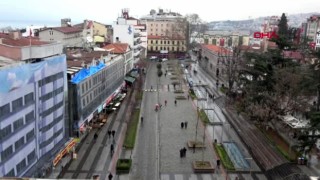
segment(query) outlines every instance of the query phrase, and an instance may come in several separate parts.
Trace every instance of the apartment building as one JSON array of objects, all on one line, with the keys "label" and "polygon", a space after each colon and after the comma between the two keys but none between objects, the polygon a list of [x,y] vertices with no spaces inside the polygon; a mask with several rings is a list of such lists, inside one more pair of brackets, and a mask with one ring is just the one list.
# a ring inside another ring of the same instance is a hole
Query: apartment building
[{"label": "apartment building", "polygon": [[[68,75],[68,94],[70,123],[69,126],[72,127],[72,136],[78,137],[81,139],[87,132],[87,128],[94,116],[101,112],[103,108],[107,105],[108,101],[113,98],[116,94],[120,92],[121,88],[125,85],[124,80],[124,69],[125,57],[121,55],[116,55],[106,51],[100,51],[86,52],[80,51],[82,52],[70,53],[68,55],[68,67],[67,71]],[[72,54],[80,54],[82,55],[75,58]]]},{"label": "apartment building", "polygon": [[320,49],[320,15],[314,15],[307,19],[306,36],[309,39],[307,40],[311,40],[310,45],[311,48],[314,49]]},{"label": "apartment building", "polygon": [[67,91],[66,76],[66,57],[62,52],[62,44],[56,42],[52,43],[39,41],[29,38],[22,37],[20,33],[16,32],[9,34],[0,34],[0,80],[2,83],[0,89],[0,155],[0,177],[40,177],[46,173],[43,167],[47,167],[51,165],[55,154],[64,144],[67,140],[65,133],[65,95]]},{"label": "apartment building", "polygon": [[152,55],[156,54],[161,55],[161,51],[166,52],[173,54],[183,54],[187,51],[187,47],[189,32],[188,23],[184,17],[178,13],[172,12],[166,12],[161,9],[160,8],[158,13],[153,10],[150,11],[150,14],[143,17],[140,19],[146,21],[147,26],[148,44],[148,51],[151,53],[148,55]]},{"label": "apartment building", "polygon": [[127,43],[132,50],[133,48],[134,56],[134,64],[136,64],[140,59],[141,58],[145,57],[146,54],[145,49],[147,48],[146,45],[147,38],[146,33],[146,25],[141,23],[144,23],[138,19],[129,16],[129,10],[127,9],[123,9],[122,12],[122,16],[118,17],[117,21],[113,24],[113,43]]}]

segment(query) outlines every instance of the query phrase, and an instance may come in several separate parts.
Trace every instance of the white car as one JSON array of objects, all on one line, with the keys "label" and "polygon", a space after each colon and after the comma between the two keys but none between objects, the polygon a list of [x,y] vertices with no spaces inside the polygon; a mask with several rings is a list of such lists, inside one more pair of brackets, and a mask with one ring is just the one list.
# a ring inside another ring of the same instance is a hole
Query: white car
[{"label": "white car", "polygon": [[168,59],[167,58],[163,58],[162,61],[165,62],[163,61],[168,61]]}]

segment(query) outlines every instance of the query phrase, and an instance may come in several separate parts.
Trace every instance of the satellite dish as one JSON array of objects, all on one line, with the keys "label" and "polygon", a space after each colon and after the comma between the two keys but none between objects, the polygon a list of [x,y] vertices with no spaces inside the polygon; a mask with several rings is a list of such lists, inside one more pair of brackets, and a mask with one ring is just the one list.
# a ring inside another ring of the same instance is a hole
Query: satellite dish
[{"label": "satellite dish", "polygon": [[93,42],[93,38],[91,36],[87,36],[86,38],[87,42]]}]

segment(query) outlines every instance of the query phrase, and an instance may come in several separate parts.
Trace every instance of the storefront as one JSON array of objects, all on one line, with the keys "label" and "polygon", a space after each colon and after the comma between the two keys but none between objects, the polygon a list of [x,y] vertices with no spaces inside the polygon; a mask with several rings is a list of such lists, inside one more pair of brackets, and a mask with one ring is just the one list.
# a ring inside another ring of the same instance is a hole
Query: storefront
[{"label": "storefront", "polygon": [[65,145],[63,150],[60,151],[53,160],[53,162],[52,162],[54,167],[58,165],[61,160],[66,157],[66,155],[70,154],[71,152],[71,156],[72,156],[75,150],[74,147],[75,147],[77,143],[76,144],[76,139],[72,138],[65,144]]}]

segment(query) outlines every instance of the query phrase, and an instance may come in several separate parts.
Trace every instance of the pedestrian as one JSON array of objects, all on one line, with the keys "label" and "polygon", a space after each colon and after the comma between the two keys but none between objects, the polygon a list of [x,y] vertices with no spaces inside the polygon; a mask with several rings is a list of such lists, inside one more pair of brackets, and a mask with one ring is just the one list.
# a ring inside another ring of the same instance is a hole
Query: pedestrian
[{"label": "pedestrian", "polygon": [[188,101],[190,99],[190,95],[188,93]]},{"label": "pedestrian", "polygon": [[175,99],[174,104],[175,102],[175,106],[177,106],[177,101]]},{"label": "pedestrian", "polygon": [[183,150],[183,156],[186,157],[186,152],[187,150],[184,146],[182,150]]},{"label": "pedestrian", "polygon": [[168,73],[165,73],[165,78],[167,74]]},{"label": "pedestrian", "polygon": [[160,111],[162,108],[162,104],[160,102]]},{"label": "pedestrian", "polygon": [[98,136],[98,134],[96,132],[94,135],[94,140],[97,140]]},{"label": "pedestrian", "polygon": [[110,139],[111,134],[111,130],[108,130],[108,136]]},{"label": "pedestrian", "polygon": [[183,130],[184,125],[183,121],[182,123],[181,121],[181,127]]},{"label": "pedestrian", "polygon": [[109,173],[108,178],[110,180],[112,180],[113,176],[111,173]]},{"label": "pedestrian", "polygon": [[165,106],[167,106],[167,100],[165,100]]},{"label": "pedestrian", "polygon": [[180,149],[180,158],[184,157],[183,156],[183,149]]},{"label": "pedestrian", "polygon": [[187,129],[188,122],[186,121],[185,120],[184,125],[185,129]]},{"label": "pedestrian", "polygon": [[114,139],[115,134],[115,130],[112,130],[112,135]]},{"label": "pedestrian", "polygon": [[110,147],[111,155],[112,156],[114,152],[114,145],[112,143]]},{"label": "pedestrian", "polygon": [[193,146],[193,153],[195,153],[196,144],[194,142],[192,148]]},{"label": "pedestrian", "polygon": [[143,117],[141,117],[141,124],[143,124]]}]

